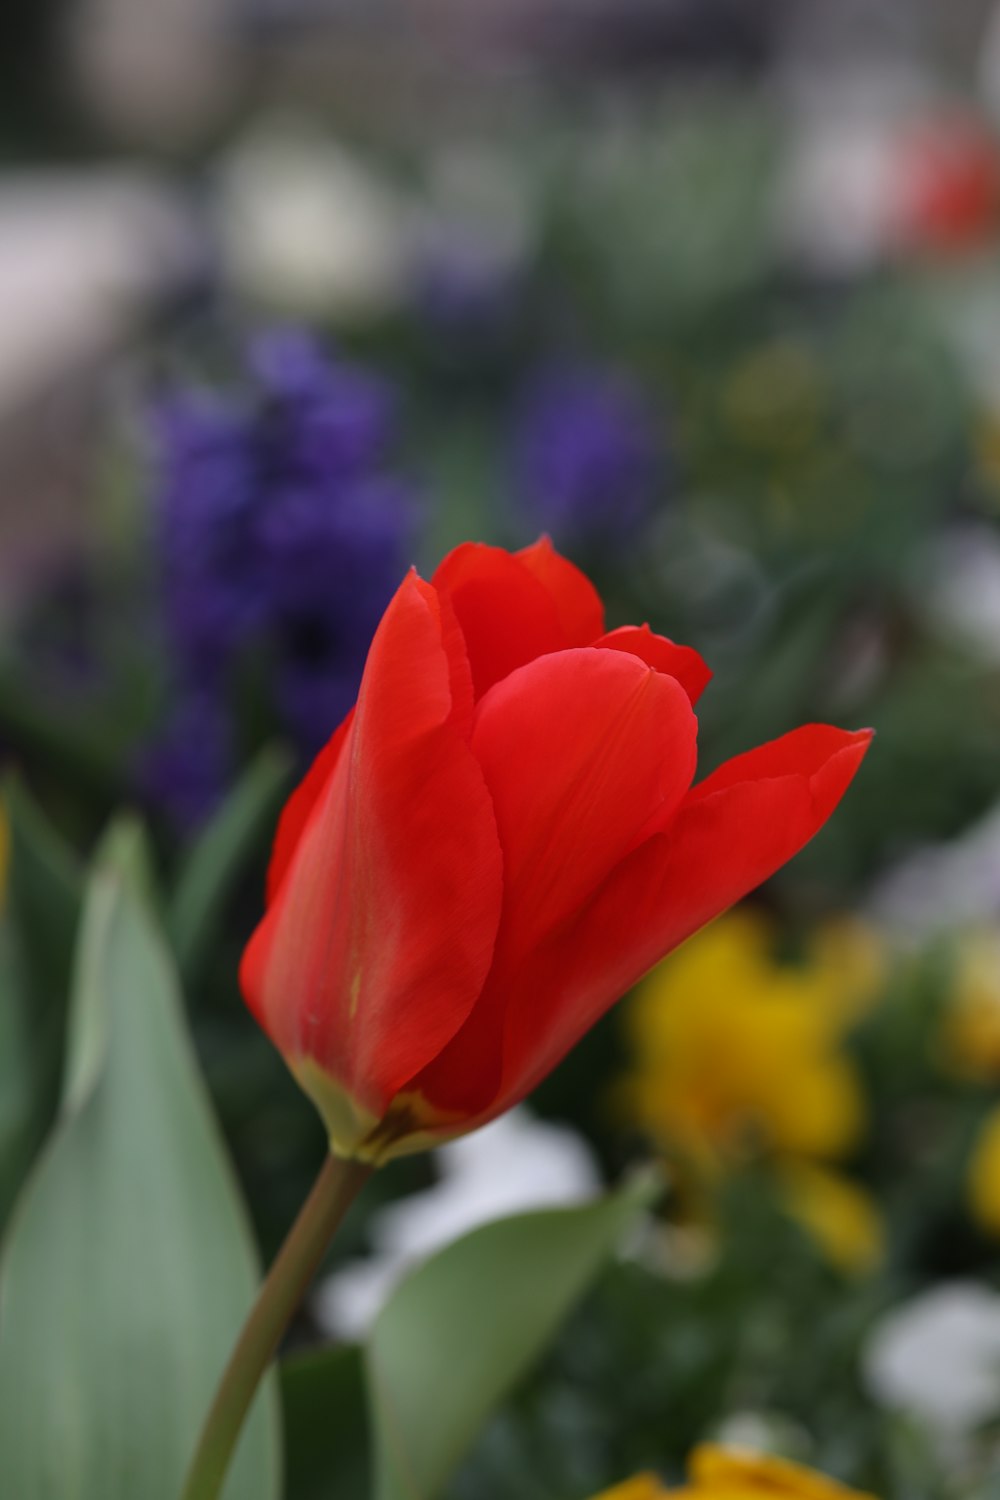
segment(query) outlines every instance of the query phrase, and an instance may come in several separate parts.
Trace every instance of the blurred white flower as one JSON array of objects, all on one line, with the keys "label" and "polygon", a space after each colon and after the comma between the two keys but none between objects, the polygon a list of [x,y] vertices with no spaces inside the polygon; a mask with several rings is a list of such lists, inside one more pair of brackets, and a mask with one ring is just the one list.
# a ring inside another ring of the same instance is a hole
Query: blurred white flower
[{"label": "blurred white flower", "polygon": [[987,662],[1000,664],[1000,541],[994,528],[969,523],[934,538],[919,580],[921,605],[936,625]]},{"label": "blurred white flower", "polygon": [[877,881],[867,903],[869,916],[877,923],[894,929],[901,938],[922,939],[945,932],[951,928],[986,921],[1000,915],[1000,807],[994,808],[960,837],[945,843],[926,846],[905,857]]},{"label": "blurred white flower", "polygon": [[925,1424],[941,1449],[953,1452],[958,1441],[978,1425],[1000,1413],[1000,1294],[972,1280],[944,1283],[916,1297],[882,1319],[872,1334],[864,1359],[864,1374],[869,1391],[881,1405],[905,1412]]},{"label": "blurred white flower", "polygon": [[323,1281],[312,1296],[315,1317],[326,1330],[340,1337],[356,1338],[366,1331],[394,1285],[411,1266],[479,1225],[525,1210],[589,1201],[601,1187],[596,1162],[583,1140],[570,1129],[538,1121],[521,1107],[478,1131],[440,1148],[434,1155],[442,1177],[432,1188],[388,1205],[375,1216],[370,1229],[375,1251],[369,1259],[350,1263]]},{"label": "blurred white flower", "polygon": [[834,121],[817,121],[798,133],[780,192],[778,213],[781,237],[797,256],[813,269],[846,275],[864,270],[886,253],[889,241],[886,207],[891,200],[895,168],[892,139],[882,122],[845,115]]},{"label": "blurred white flower", "polygon": [[992,245],[1000,204],[1000,151],[993,133],[972,107],[959,107],[938,93],[930,79],[910,69],[878,67],[847,71],[824,86],[798,90],[797,115],[777,200],[777,231],[787,249],[814,270],[835,275],[854,275],[887,258],[988,251]]},{"label": "blurred white flower", "polygon": [[273,122],[259,127],[235,146],[223,165],[218,200],[218,229],[223,258],[238,289],[251,298],[287,314],[339,317],[365,316],[396,304],[404,293],[413,250],[414,215],[405,197],[364,163],[320,131],[292,122]]},{"label": "blurred white flower", "polygon": [[184,283],[197,266],[200,250],[190,217],[178,199],[153,178],[123,170],[8,173],[0,190],[0,318],[4,332],[0,353],[0,413],[18,410],[111,350],[156,302]]},{"label": "blurred white flower", "polygon": [[711,1428],[710,1436],[712,1441],[722,1446],[762,1454],[772,1454],[807,1463],[811,1455],[809,1433],[799,1422],[781,1412],[768,1410],[740,1410],[727,1415]]},{"label": "blurred white flower", "polygon": [[926,107],[931,88],[925,75],[903,64],[889,65],[884,58],[870,64],[817,70],[804,66],[788,70],[782,80],[790,118],[789,143],[777,196],[777,231],[782,244],[811,269],[836,275],[852,275],[867,269],[887,253],[892,237],[897,168],[895,143],[901,119]]}]

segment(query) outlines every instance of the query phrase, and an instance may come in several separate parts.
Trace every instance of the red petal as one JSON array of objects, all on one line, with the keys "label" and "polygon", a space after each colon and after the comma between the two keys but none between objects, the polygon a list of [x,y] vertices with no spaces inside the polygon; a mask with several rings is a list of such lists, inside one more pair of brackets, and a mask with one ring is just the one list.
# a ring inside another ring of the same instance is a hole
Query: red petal
[{"label": "red petal", "polygon": [[652,831],[668,822],[690,786],[696,759],[696,720],[682,687],[672,678],[654,671],[628,653],[578,649],[538,659],[494,687],[478,707],[472,742],[491,792],[504,856],[504,909],[490,986],[461,1032],[416,1086],[439,1107],[460,1109],[481,1105],[498,1082],[505,1011],[522,987],[522,971],[539,943],[580,910],[618,864]]},{"label": "red petal", "polygon": [[[847,733],[828,726],[807,726],[731,761],[689,793],[673,823],[627,859],[567,933],[545,953],[508,1014],[504,1090],[522,1098],[613,1003],[659,960],[717,915],[736,903],[791,859],[822,827],[849,786],[871,741],[871,732]],[[521,993],[532,993],[542,1001],[532,1009],[519,1000]]]},{"label": "red petal", "polygon": [[545,588],[553,600],[562,626],[565,632],[567,645],[586,645],[594,643],[604,630],[604,608],[597,590],[586,575],[556,550],[547,536],[543,536],[537,542],[515,554]]},{"label": "red petal", "polygon": [[658,671],[674,677],[684,689],[692,704],[696,703],[713,675],[698,652],[692,648],[676,644],[652,631],[648,625],[621,627],[600,637],[593,643],[598,647],[629,652],[652,666]]},{"label": "red petal", "polygon": [[366,666],[353,726],[330,777],[315,800],[276,899],[247,949],[241,974],[249,1004],[289,1060],[311,1057],[372,1113],[380,1116],[400,1085],[440,1051],[462,1024],[479,994],[491,962],[502,897],[502,860],[489,793],[468,742],[462,638],[432,587],[411,574],[397,592],[376,633]]},{"label": "red petal", "polygon": [[[731,761],[687,795],[674,821],[627,857],[577,915],[524,963],[507,988],[503,1075],[495,1097],[478,1119],[479,1124],[524,1098],[616,1000],[664,956],[717,915],[736,903],[794,856],[822,827],[854,777],[871,739],[871,732],[847,733],[825,726],[809,726]],[[469,1026],[451,1044],[456,1048]]]},{"label": "red petal", "polygon": [[[484,544],[466,543],[453,550],[441,563],[434,576],[434,586],[451,601],[464,635],[477,699],[518,667],[542,655],[589,642],[593,637],[588,631],[596,618],[589,583],[570,564],[549,549],[516,555]],[[597,620],[596,634],[600,632],[603,620]],[[582,628],[589,633],[581,640]]]},{"label": "red petal", "polygon": [[[317,756],[300,784],[293,792],[280,817],[267,876],[267,899],[273,899],[290,863],[314,806],[332,776],[354,717],[352,709]],[[452,695],[452,721],[468,730],[471,726],[473,699],[471,672],[458,621],[447,597],[435,596],[440,613],[443,642],[449,666]]]},{"label": "red petal", "polygon": [[279,821],[267,874],[267,901],[273,900],[288,868],[313,809],[333,774],[354,717],[353,708],[336,730],[327,744],[320,750],[302,781],[292,793],[283,810]]}]

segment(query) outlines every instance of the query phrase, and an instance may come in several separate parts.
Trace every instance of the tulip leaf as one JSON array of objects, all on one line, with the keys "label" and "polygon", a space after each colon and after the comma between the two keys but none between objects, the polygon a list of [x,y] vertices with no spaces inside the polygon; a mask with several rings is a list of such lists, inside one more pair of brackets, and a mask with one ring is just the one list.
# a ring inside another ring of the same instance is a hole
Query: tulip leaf
[{"label": "tulip leaf", "polygon": [[3,781],[3,804],[10,830],[10,868],[8,902],[18,929],[34,998],[43,1006],[53,994],[64,1007],[71,971],[71,958],[83,892],[82,874],[74,857],[16,775],[8,775]]},{"label": "tulip leaf", "polygon": [[10,860],[0,966],[0,1204],[1,1225],[35,1155],[50,1128],[57,1106],[63,1061],[71,959],[83,892],[82,874],[74,858],[16,776],[6,776],[3,785],[3,809],[9,829]]},{"label": "tulip leaf", "polygon": [[[143,896],[144,847],[136,829],[125,827],[106,841],[87,890],[70,1012],[66,1077],[57,1124],[17,1204],[0,1272],[0,1440],[4,1493],[31,1500],[176,1500],[208,1402],[257,1286],[257,1268],[248,1225],[197,1070],[169,960]],[[276,1500],[280,1492],[276,1397],[273,1381],[259,1397],[225,1489],[228,1500]]]},{"label": "tulip leaf", "polygon": [[0,1231],[5,1223],[12,1204],[27,1172],[38,1138],[38,1110],[33,1088],[34,1074],[34,1055],[28,1023],[22,972],[9,924],[0,921]]},{"label": "tulip leaf", "polygon": [[168,927],[181,971],[188,975],[200,964],[233,888],[245,872],[248,857],[270,828],[279,802],[289,780],[291,765],[287,752],[271,747],[261,752],[195,842],[176,883],[168,913]]},{"label": "tulip leaf", "polygon": [[281,1365],[281,1386],[285,1436],[285,1493],[292,1500],[366,1500],[370,1493],[369,1460],[366,1441],[365,1392],[361,1353],[356,1345],[338,1345],[293,1356]]},{"label": "tulip leaf", "polygon": [[365,1351],[375,1453],[376,1500],[432,1500],[464,1456],[491,1411],[536,1361],[638,1215],[655,1198],[659,1184],[645,1176],[612,1195],[588,1205],[529,1213],[480,1227],[415,1269],[396,1289],[374,1323]]}]

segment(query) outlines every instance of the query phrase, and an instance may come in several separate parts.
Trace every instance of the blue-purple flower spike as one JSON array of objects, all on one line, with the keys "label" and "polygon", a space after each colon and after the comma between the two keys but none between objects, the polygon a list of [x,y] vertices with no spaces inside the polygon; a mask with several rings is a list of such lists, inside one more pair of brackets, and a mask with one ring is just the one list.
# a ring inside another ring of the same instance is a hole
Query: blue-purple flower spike
[{"label": "blue-purple flower spike", "polygon": [[409,561],[418,512],[412,493],[390,468],[395,419],[392,390],[365,371],[332,359],[306,334],[285,330],[256,339],[247,354],[248,379],[238,393],[185,389],[171,392],[153,414],[157,457],[154,501],[165,629],[177,690],[176,719],[144,760],[143,783],[170,814],[188,824],[218,800],[232,767],[220,726],[204,737],[189,731],[206,717],[205,703],[217,704],[223,726],[229,724],[228,694],[237,661],[256,648],[274,667],[269,693],[283,725],[305,758],[318,750],[356,696],[367,648],[382,612]]},{"label": "blue-purple flower spike", "polygon": [[593,366],[553,366],[538,373],[525,388],[518,408],[514,441],[515,480],[522,512],[528,516],[531,530],[546,529],[559,544],[584,546],[625,544],[641,529],[669,477],[661,422],[643,392],[624,376]]}]

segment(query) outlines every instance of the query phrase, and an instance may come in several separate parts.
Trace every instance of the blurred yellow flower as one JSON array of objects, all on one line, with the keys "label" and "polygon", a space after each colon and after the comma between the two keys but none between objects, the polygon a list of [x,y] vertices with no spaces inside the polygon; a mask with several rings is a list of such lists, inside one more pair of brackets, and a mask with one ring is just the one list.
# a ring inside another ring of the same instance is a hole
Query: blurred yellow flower
[{"label": "blurred yellow flower", "polygon": [[883,1222],[875,1201],[867,1191],[841,1173],[807,1162],[796,1162],[785,1167],[779,1177],[779,1192],[789,1212],[822,1246],[833,1263],[848,1274],[861,1274],[874,1268],[883,1257],[885,1246]]},{"label": "blurred yellow flower", "polygon": [[851,1489],[809,1467],[772,1455],[705,1444],[695,1449],[688,1462],[689,1485],[672,1493],[676,1496],[710,1497],[714,1500],[742,1500],[763,1495],[784,1496],[796,1500],[871,1500],[860,1492]]},{"label": "blurred yellow flower", "polygon": [[843,920],[818,930],[796,963],[778,958],[774,927],[763,915],[744,907],[716,921],[654,971],[625,1008],[625,1024],[634,1062],[617,1090],[622,1111],[679,1163],[706,1183],[742,1160],[763,1154],[788,1168],[798,1163],[803,1169],[787,1176],[785,1197],[790,1206],[841,1266],[859,1268],[876,1258],[881,1237],[876,1210],[860,1189],[828,1173],[806,1172],[808,1164],[835,1160],[853,1149],[865,1127],[865,1103],[858,1074],[843,1045],[845,1033],[876,997],[884,971],[884,954],[875,934],[859,922]]},{"label": "blurred yellow flower", "polygon": [[755,1500],[768,1496],[786,1500],[872,1500],[869,1496],[849,1488],[808,1467],[770,1455],[706,1444],[695,1449],[688,1461],[688,1484],[670,1491],[651,1475],[640,1476],[601,1495],[596,1500],[695,1500]]},{"label": "blurred yellow flower", "polygon": [[963,934],[954,953],[954,968],[948,1008],[944,1024],[944,1054],[955,1070],[967,1077],[980,1081],[1000,1079],[1000,931],[982,929]]},{"label": "blurred yellow flower", "polygon": [[660,1500],[668,1493],[657,1477],[651,1474],[641,1474],[618,1485],[596,1497],[595,1500]]},{"label": "blurred yellow flower", "polygon": [[967,1193],[970,1208],[974,1218],[987,1233],[1000,1238],[1000,1107],[987,1114],[972,1152],[967,1173]]},{"label": "blurred yellow flower", "polygon": [[629,1117],[659,1140],[696,1161],[721,1165],[728,1159],[763,1148],[781,1155],[834,1159],[854,1146],[864,1126],[865,1106],[857,1073],[841,1046],[843,1035],[877,990],[880,967],[877,945],[867,929],[847,922],[821,934],[808,946],[801,963],[782,963],[775,955],[775,934],[767,918],[744,908],[714,922],[652,973],[625,1008],[625,1024],[635,1061],[619,1093]]}]

